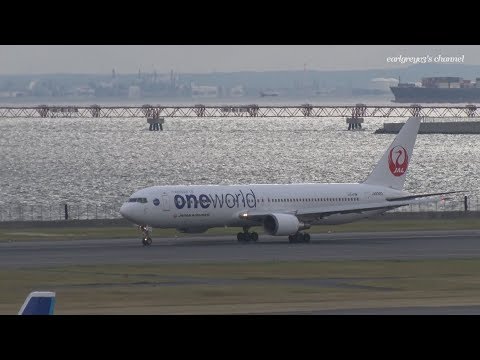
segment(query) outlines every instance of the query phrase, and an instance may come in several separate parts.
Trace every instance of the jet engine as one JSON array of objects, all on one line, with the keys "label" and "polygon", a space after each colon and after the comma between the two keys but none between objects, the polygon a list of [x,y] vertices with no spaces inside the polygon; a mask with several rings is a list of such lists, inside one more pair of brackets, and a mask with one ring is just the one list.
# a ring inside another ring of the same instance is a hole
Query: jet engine
[{"label": "jet engine", "polygon": [[296,216],[288,214],[269,214],[264,219],[264,228],[267,233],[271,235],[276,235],[280,236],[285,235],[291,235],[296,233],[300,230],[308,228],[305,224],[300,222]]}]

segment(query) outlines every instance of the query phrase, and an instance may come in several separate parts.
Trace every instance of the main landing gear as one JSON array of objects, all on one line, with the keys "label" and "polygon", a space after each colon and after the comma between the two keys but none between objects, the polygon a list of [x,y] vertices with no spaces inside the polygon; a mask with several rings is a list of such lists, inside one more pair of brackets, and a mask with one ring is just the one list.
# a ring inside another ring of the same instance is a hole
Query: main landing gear
[{"label": "main landing gear", "polygon": [[309,243],[310,241],[310,234],[306,233],[297,232],[297,233],[293,235],[289,235],[289,242],[292,243]]},{"label": "main landing gear", "polygon": [[240,232],[237,234],[237,238],[238,242],[244,243],[252,241],[253,242],[257,242],[258,240],[258,233],[254,232],[248,232],[248,229],[250,228],[245,227],[243,228],[244,232]]},{"label": "main landing gear", "polygon": [[142,242],[143,246],[150,246],[152,243],[151,232],[148,226],[139,226],[139,228],[142,232]]}]

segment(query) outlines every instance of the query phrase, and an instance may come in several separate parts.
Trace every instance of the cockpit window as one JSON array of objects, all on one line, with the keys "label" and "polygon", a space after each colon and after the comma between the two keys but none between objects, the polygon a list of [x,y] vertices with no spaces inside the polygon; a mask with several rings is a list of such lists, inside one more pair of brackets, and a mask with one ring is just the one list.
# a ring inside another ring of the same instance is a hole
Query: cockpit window
[{"label": "cockpit window", "polygon": [[130,198],[128,202],[134,202],[147,203],[147,199],[145,198]]}]

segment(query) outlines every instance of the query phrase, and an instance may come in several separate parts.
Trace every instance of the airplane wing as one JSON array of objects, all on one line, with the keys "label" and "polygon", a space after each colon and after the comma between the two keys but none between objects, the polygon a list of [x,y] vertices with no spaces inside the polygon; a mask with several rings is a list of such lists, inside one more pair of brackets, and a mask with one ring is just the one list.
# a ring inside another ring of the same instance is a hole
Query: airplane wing
[{"label": "airplane wing", "polygon": [[337,214],[361,214],[369,211],[382,210],[386,211],[408,205],[440,201],[437,199],[425,199],[429,197],[460,192],[463,191],[451,191],[453,192],[434,193],[428,194],[410,195],[402,197],[387,198],[386,201],[373,203],[367,205],[363,204],[355,205],[341,205],[334,207],[329,207],[327,211],[325,208],[314,208],[297,210],[273,211],[261,211],[253,210],[240,212],[239,217],[242,219],[250,220],[260,222],[267,216],[273,213],[282,213],[296,216],[300,220],[306,222],[314,220],[318,220]]},{"label": "airplane wing", "polygon": [[388,204],[382,205],[376,204],[372,204],[372,206],[364,206],[352,207],[354,206],[345,207],[339,206],[334,209],[331,208],[328,210],[316,208],[297,210],[289,210],[281,211],[283,210],[271,211],[258,211],[254,210],[250,211],[244,211],[239,214],[240,219],[249,220],[260,222],[267,216],[273,213],[278,213],[294,215],[301,221],[318,220],[336,214],[362,213],[367,211],[382,210],[390,210],[402,206],[409,205],[407,204],[397,204]]},{"label": "airplane wing", "polygon": [[425,194],[421,194],[413,195],[398,197],[390,198],[386,198],[387,201],[395,201],[408,200],[422,198],[434,196],[450,194],[455,193],[461,193],[466,191],[451,191],[449,192],[433,193]]}]

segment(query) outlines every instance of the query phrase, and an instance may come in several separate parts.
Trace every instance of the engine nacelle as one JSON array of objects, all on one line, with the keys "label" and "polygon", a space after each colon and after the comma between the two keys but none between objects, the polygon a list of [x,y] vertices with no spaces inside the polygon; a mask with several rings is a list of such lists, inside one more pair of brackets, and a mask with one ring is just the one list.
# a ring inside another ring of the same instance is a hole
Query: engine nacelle
[{"label": "engine nacelle", "polygon": [[265,217],[264,222],[264,228],[267,233],[271,235],[276,235],[280,236],[285,235],[290,235],[294,234],[300,230],[305,229],[305,224],[301,223],[296,216],[287,214],[272,214]]}]

